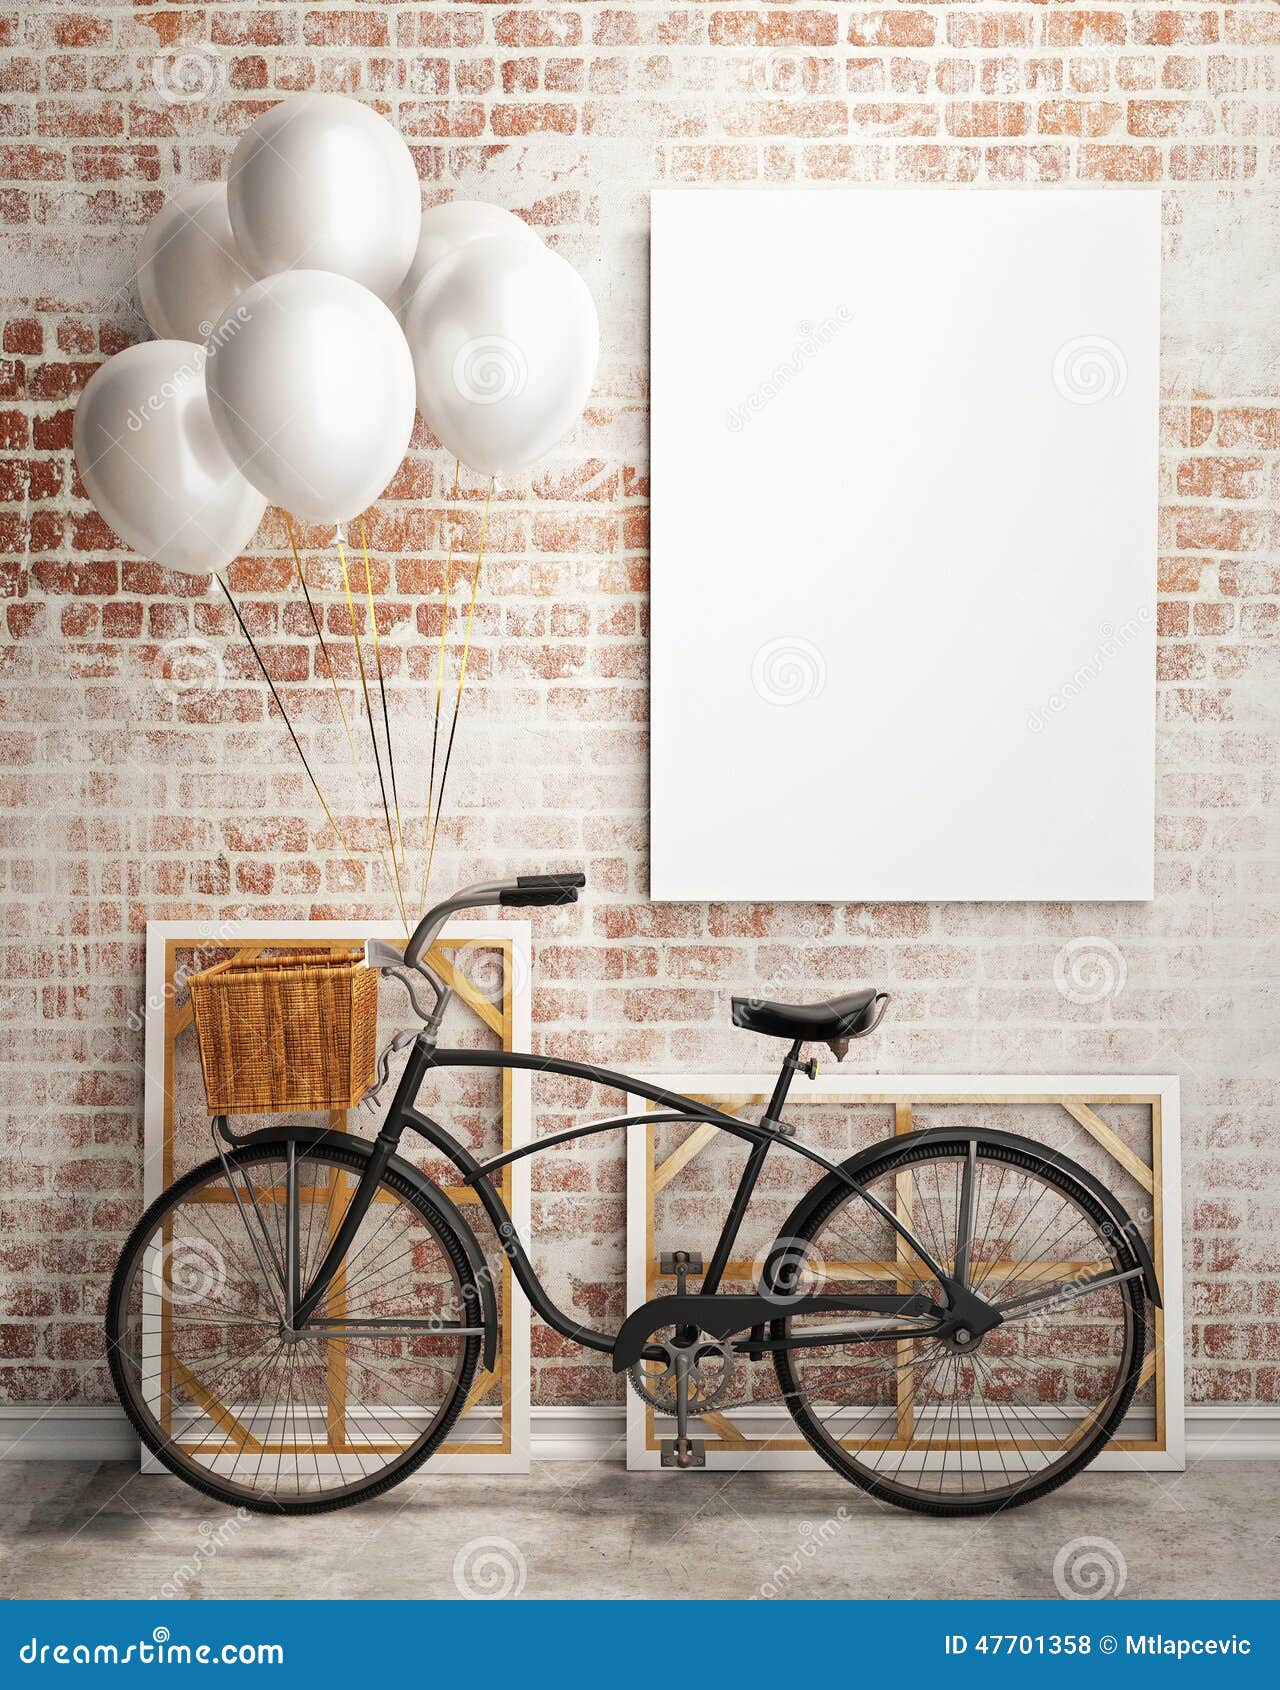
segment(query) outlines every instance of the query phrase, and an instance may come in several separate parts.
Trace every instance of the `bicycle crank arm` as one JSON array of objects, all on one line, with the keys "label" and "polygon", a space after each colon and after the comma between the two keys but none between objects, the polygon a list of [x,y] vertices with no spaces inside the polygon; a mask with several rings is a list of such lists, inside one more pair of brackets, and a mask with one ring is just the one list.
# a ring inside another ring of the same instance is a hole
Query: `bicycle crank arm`
[{"label": "bicycle crank arm", "polygon": [[616,1337],[612,1354],[614,1371],[621,1372],[641,1359],[651,1334],[666,1326],[693,1326],[715,1338],[725,1339],[731,1334],[787,1316],[822,1313],[861,1313],[906,1319],[944,1316],[946,1312],[939,1303],[923,1293],[835,1294],[784,1296],[699,1294],[656,1298],[642,1305],[630,1314]]}]

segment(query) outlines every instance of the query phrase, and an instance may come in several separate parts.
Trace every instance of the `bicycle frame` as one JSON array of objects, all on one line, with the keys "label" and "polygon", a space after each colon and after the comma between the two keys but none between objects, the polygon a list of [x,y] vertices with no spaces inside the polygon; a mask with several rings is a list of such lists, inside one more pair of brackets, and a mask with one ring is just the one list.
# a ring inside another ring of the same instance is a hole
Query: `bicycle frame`
[{"label": "bicycle frame", "polygon": [[[492,1176],[514,1162],[537,1152],[606,1131],[659,1123],[710,1124],[752,1146],[697,1296],[680,1299],[690,1315],[702,1316],[713,1300],[754,1317],[736,1324],[754,1326],[749,1352],[773,1347],[760,1331],[763,1321],[781,1312],[778,1300],[719,1297],[722,1277],[767,1155],[776,1144],[842,1180],[890,1225],[937,1279],[951,1320],[960,1318],[971,1298],[901,1218],[822,1154],[798,1142],[782,1115],[794,1073],[801,1068],[802,1041],[795,1041],[784,1060],[767,1109],[759,1124],[748,1122],[674,1092],[592,1064],[514,1052],[463,1049],[437,1050],[429,1032],[418,1037],[348,1209],[309,1286],[293,1301],[294,1325],[304,1326],[339,1268],[405,1131],[416,1132],[452,1163],[477,1193],[516,1278],[537,1314],[558,1333],[583,1347],[617,1356],[621,1334],[586,1328],[552,1300],[534,1268]],[[415,1107],[417,1095],[429,1072],[451,1068],[519,1070],[556,1074],[646,1098],[661,1111],[609,1118],[552,1134],[482,1163],[441,1125]],[[919,1294],[830,1295],[792,1300],[791,1308],[912,1317],[939,1310],[940,1304]],[[921,1335],[916,1326],[899,1333],[878,1331],[879,1339]],[[832,1334],[813,1334],[812,1343],[830,1343]]]}]

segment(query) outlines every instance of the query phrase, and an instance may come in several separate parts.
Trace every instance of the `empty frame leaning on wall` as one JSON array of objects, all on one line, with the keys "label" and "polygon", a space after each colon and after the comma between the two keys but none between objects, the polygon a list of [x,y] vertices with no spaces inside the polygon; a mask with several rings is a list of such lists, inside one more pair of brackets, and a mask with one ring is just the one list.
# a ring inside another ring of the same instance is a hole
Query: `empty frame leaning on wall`
[{"label": "empty frame leaning on wall", "polygon": [[[1185,1463],[1179,1080],[1174,1075],[893,1076],[825,1073],[814,1081],[797,1074],[786,1111],[802,1138],[836,1160],[897,1135],[936,1128],[988,1128],[1019,1134],[1084,1167],[1116,1194],[1152,1254],[1164,1307],[1150,1310],[1148,1347],[1138,1388],[1117,1436],[1092,1465],[1097,1470],[1181,1470]],[[629,1134],[627,1157],[627,1301],[630,1308],[673,1290],[674,1280],[662,1273],[662,1254],[684,1248],[709,1258],[723,1214],[722,1194],[733,1187],[742,1161],[742,1149],[712,1128],[649,1127]],[[724,1402],[691,1422],[711,1469],[768,1471],[819,1470],[823,1465],[790,1419],[769,1361],[739,1366]],[[812,1175],[799,1159],[779,1153],[772,1180],[766,1175],[757,1190],[725,1275],[726,1289],[748,1289],[758,1282],[769,1245]],[[758,1120],[776,1076],[651,1076],[731,1113]],[[1053,1333],[1031,1327],[1021,1334],[1022,1353],[994,1363],[995,1387],[1004,1366],[1022,1391],[1027,1376],[1039,1379],[1046,1403],[1069,1414],[1073,1382],[1055,1377]],[[908,1343],[896,1381],[896,1427],[881,1447],[888,1468],[930,1446],[929,1409],[918,1397]],[[627,1466],[640,1471],[659,1468],[661,1439],[671,1436],[673,1421],[628,1393]],[[825,1264],[829,1278],[880,1282],[899,1289],[917,1289],[922,1272],[906,1250],[889,1251],[883,1260]],[[958,1429],[954,1454],[994,1469],[1005,1464],[997,1443],[1011,1415],[993,1392],[989,1431],[979,1419],[968,1436]],[[1048,1260],[1061,1234],[1041,1222],[1024,1236],[1016,1254],[1037,1258],[1038,1270],[1077,1280],[1102,1265]],[[898,1212],[910,1223],[916,1187],[899,1175]],[[1025,1423],[1041,1430],[1034,1405],[1021,1411]],[[643,1111],[645,1100],[630,1095],[627,1110]],[[1018,1439],[1003,1444],[1012,1462]]]},{"label": "empty frame leaning on wall", "polygon": [[[186,973],[237,951],[242,957],[266,951],[348,948],[371,937],[402,945],[405,931],[395,922],[154,921],[147,924],[144,1122],[144,1199],[148,1204],[177,1177],[213,1154]],[[499,1346],[494,1372],[479,1369],[463,1415],[430,1464],[428,1472],[529,1472],[530,1372],[530,1315],[526,1298],[516,1294],[510,1269],[471,1189],[446,1183],[455,1171],[439,1165],[430,1169],[473,1226],[495,1277],[499,1308]],[[528,1049],[530,1038],[530,930],[528,921],[467,920],[447,923],[428,956],[455,992],[445,1025],[453,1043],[491,1042],[506,1050]],[[512,1069],[494,1074],[491,1096],[476,1094],[477,1079],[467,1075],[467,1090],[448,1099],[464,1142],[469,1117],[487,1153],[496,1154],[527,1142],[531,1131],[531,1076]],[[328,1443],[317,1442],[307,1457],[325,1461],[343,1453],[341,1344],[327,1346],[336,1384],[328,1399]],[[328,1114],[332,1128],[372,1137],[393,1095],[405,1057],[397,1057],[375,1113],[362,1108]],[[530,1196],[528,1160],[514,1163],[502,1172],[503,1195],[517,1228],[528,1233]],[[400,986],[386,979],[380,983],[379,1050],[398,1027],[417,1025]],[[193,1402],[211,1411],[198,1379],[165,1393],[175,1406],[165,1412],[192,1413]],[[407,1135],[399,1152],[411,1162],[429,1164],[430,1154],[421,1142]],[[165,1471],[144,1448],[143,1472]],[[244,1119],[231,1123],[238,1132],[246,1129]]]},{"label": "empty frame leaning on wall", "polygon": [[652,894],[656,899],[975,900],[1142,899],[1152,896],[1160,197],[1154,190],[685,190],[652,195]]}]

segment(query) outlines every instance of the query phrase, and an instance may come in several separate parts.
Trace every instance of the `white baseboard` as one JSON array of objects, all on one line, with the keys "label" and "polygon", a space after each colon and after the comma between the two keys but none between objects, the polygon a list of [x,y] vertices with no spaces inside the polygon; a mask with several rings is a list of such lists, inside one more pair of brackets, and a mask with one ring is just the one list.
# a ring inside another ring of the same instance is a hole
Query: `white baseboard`
[{"label": "white baseboard", "polygon": [[[138,1442],[124,1414],[117,1408],[61,1405],[49,1408],[0,1405],[0,1460],[95,1462],[138,1459]],[[625,1461],[626,1408],[617,1407],[535,1406],[532,1411],[531,1456],[536,1461]],[[1280,1405],[1272,1406],[1190,1406],[1187,1410],[1187,1463],[1205,1460],[1280,1461]]]}]

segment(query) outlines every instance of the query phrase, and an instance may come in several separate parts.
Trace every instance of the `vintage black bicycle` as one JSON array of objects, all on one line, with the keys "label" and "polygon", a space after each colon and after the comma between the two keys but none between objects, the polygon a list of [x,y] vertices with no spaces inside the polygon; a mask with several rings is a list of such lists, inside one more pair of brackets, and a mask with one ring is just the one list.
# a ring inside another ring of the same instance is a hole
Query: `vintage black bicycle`
[{"label": "vintage black bicycle", "polygon": [[[322,1125],[278,1123],[238,1136],[221,1116],[213,1121],[215,1156],[174,1183],[147,1210],[125,1245],[110,1288],[106,1322],[110,1368],[123,1405],[146,1445],[178,1477],[226,1503],[272,1513],[306,1513],[354,1504],[399,1483],[437,1450],[465,1408],[480,1364],[493,1368],[500,1334],[494,1274],[472,1229],[444,1190],[397,1153],[406,1131],[421,1135],[477,1193],[520,1288],[549,1327],[599,1353],[672,1423],[666,1463],[694,1467],[698,1416],[743,1400],[782,1402],[809,1444],[835,1471],[880,1499],[934,1514],[977,1514],[1031,1501],[1083,1469],[1115,1434],[1141,1380],[1149,1302],[1161,1301],[1149,1250],[1115,1197],[1084,1169],[1028,1139],[988,1129],[931,1130],[894,1137],[837,1164],[799,1141],[784,1109],[807,1044],[829,1044],[837,1058],[880,1023],[889,995],[872,988],[811,1005],[733,999],[735,1025],[786,1042],[778,1079],[761,1120],[747,1121],[633,1077],[558,1057],[437,1047],[450,989],[424,958],[448,917],[468,909],[572,903],[585,877],[561,873],[469,887],[426,913],[403,952],[371,940],[365,960],[406,986],[422,1029],[395,1042],[409,1054],[386,1118],[373,1142]],[[711,1124],[745,1145],[745,1159],[711,1258],[672,1252],[671,1291],[632,1311],[615,1334],[584,1326],[547,1296],[493,1180],[512,1161],[592,1133],[653,1124]],[[561,1131],[483,1163],[416,1103],[432,1073],[451,1068],[527,1069],[581,1079],[647,1099],[650,1110]],[[803,1157],[821,1176],[790,1214],[751,1288],[725,1291],[721,1282],[766,1158],[774,1149]],[[750,1381],[754,1363],[772,1365],[777,1390]]]}]

